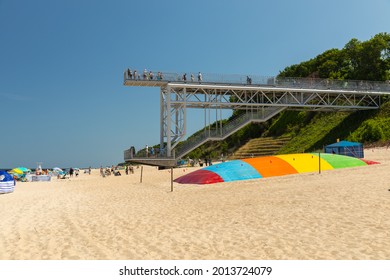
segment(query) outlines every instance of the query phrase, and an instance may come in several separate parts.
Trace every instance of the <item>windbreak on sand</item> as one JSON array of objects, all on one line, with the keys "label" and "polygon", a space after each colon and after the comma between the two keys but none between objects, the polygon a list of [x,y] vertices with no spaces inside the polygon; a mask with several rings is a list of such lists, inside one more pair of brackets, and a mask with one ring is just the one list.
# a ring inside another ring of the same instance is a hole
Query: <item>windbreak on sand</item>
[{"label": "windbreak on sand", "polygon": [[14,192],[15,182],[14,178],[10,174],[5,171],[0,170],[0,194],[9,193]]}]

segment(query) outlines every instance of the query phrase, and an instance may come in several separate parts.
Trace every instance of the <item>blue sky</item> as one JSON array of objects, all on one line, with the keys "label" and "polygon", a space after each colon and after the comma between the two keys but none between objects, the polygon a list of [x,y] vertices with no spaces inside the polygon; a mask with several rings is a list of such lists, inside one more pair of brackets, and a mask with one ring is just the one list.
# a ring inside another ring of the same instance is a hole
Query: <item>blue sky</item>
[{"label": "blue sky", "polygon": [[[0,114],[2,122],[1,136],[0,168],[22,166],[35,167],[37,162],[43,162],[43,167],[84,167],[116,164],[123,161],[123,151],[133,144],[138,149],[159,143],[160,128],[159,88],[123,87],[123,73],[124,68],[160,70],[166,72],[192,72],[236,74],[276,75],[287,66],[312,58],[329,48],[342,48],[352,37],[364,41],[378,33],[390,31],[390,0],[354,1],[312,1],[306,0],[286,1],[256,1],[252,0],[230,1],[178,1],[145,1],[115,0],[111,1],[73,0],[0,0]],[[201,128],[204,120],[188,119],[188,134]]]}]

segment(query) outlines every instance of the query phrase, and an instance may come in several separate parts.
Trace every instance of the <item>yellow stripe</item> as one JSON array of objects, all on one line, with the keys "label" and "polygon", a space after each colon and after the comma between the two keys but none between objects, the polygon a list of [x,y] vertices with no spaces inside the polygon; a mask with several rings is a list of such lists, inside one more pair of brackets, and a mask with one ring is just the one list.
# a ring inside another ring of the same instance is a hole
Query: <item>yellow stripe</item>
[{"label": "yellow stripe", "polygon": [[[287,162],[296,169],[299,173],[310,172],[318,172],[319,170],[319,157],[315,155],[309,154],[288,154],[286,155],[277,155],[276,157],[286,161]],[[321,158],[321,171],[334,169],[328,162]]]}]

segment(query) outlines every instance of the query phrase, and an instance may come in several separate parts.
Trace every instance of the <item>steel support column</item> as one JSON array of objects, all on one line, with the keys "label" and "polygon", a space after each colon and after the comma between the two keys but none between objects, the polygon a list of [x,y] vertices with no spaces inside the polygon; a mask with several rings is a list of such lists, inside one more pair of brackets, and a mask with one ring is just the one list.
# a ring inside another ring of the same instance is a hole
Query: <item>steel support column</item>
[{"label": "steel support column", "polygon": [[164,93],[165,87],[160,87],[160,155],[164,155],[164,148],[165,150],[164,143],[164,138],[165,114],[164,100],[165,96]]},{"label": "steel support column", "polygon": [[[167,85],[167,87],[161,89],[160,107],[162,119],[160,126],[161,131],[160,134],[160,147],[166,150],[166,154],[168,157],[172,156],[172,152],[174,148],[186,134],[186,106],[187,94],[185,88],[181,89],[175,89]],[[167,146],[163,147],[165,142]]]}]

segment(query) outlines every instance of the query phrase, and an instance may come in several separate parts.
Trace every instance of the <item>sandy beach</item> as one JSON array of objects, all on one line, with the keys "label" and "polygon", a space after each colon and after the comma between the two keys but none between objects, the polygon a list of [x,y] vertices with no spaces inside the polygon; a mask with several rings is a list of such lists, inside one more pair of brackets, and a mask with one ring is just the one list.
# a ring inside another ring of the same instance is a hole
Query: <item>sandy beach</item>
[{"label": "sandy beach", "polygon": [[[18,182],[13,194],[0,195],[0,260],[56,260],[77,259],[96,260],[139,259],[143,260],[160,259],[262,259],[282,260],[289,259],[307,260],[316,259],[354,260],[359,259],[390,259],[390,148],[365,149],[365,159],[378,161],[382,164],[315,173],[311,173],[244,181],[206,185],[181,185],[174,182],[174,192],[170,191],[170,171],[147,166],[143,167],[143,182],[139,183],[141,168],[135,168],[135,174],[102,178],[97,170],[93,170],[91,175],[82,173],[76,178],[46,182]],[[198,168],[174,168],[174,179]]]}]

